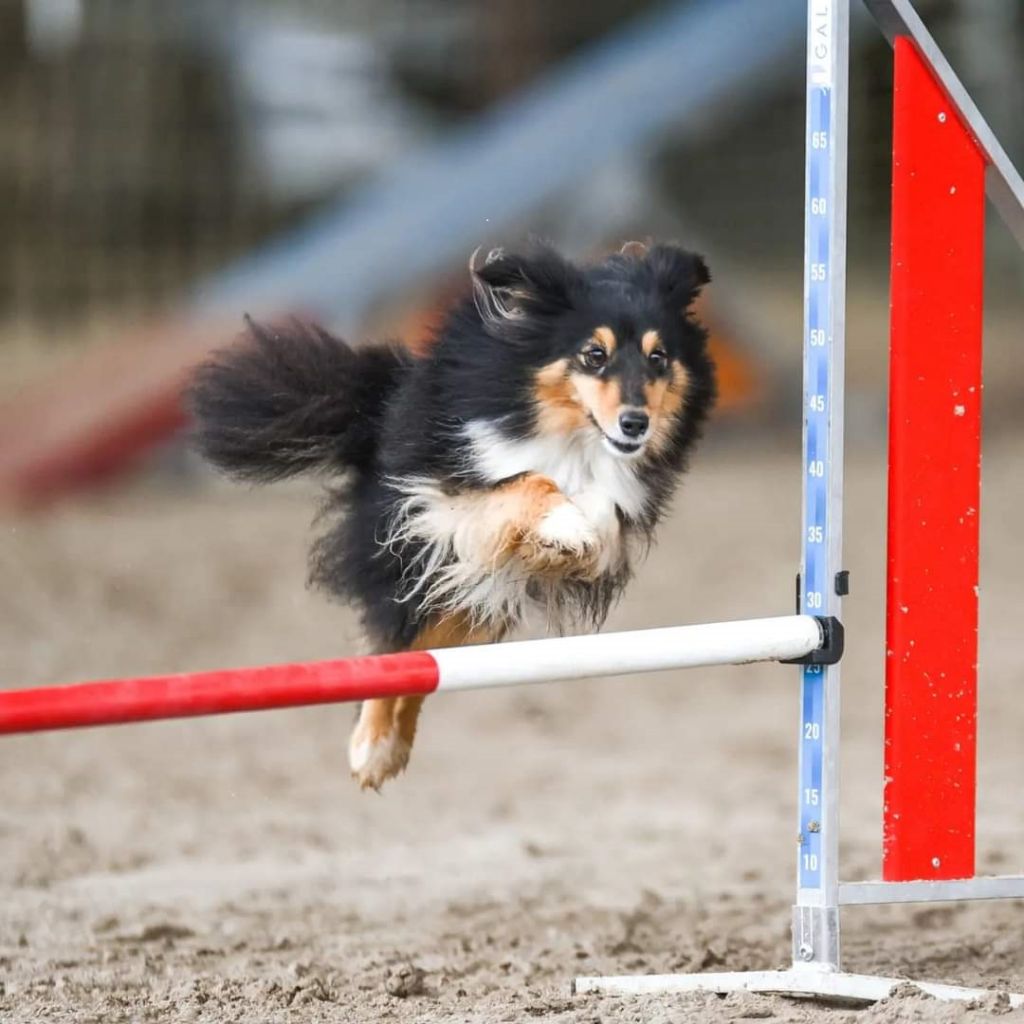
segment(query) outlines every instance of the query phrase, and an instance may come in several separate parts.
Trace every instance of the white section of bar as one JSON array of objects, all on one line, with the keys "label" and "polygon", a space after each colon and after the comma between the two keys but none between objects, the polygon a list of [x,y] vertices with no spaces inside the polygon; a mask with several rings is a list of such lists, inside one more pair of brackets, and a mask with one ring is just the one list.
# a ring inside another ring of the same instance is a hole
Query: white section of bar
[{"label": "white section of bar", "polygon": [[841,883],[839,887],[839,901],[841,905],[867,905],[871,904],[999,899],[1024,899],[1024,875],[1012,876],[980,876],[968,879],[950,880],[928,880],[901,882],[888,882],[877,880]]},{"label": "white section of bar", "polygon": [[[981,999],[992,994],[988,990],[886,977],[858,975],[807,967],[781,971],[761,971],[683,975],[655,975],[577,978],[573,990],[578,994],[596,993],[630,995],[642,995],[690,992],[712,992],[716,993],[749,992],[823,998],[864,1004],[887,998],[895,987],[909,983],[938,999],[954,1001],[969,1001]],[[1024,1006],[1024,995],[1009,994],[1011,1007]]]},{"label": "white section of bar", "polygon": [[911,37],[939,80],[990,163],[986,176],[988,194],[1020,244],[1024,248],[1024,182],[999,142],[909,0],[865,0],[866,5],[891,43],[899,35]]},{"label": "white section of bar", "polygon": [[439,691],[473,689],[672,669],[797,659],[822,646],[822,629],[814,616],[796,615],[788,616],[580,636],[431,650],[440,670]]}]

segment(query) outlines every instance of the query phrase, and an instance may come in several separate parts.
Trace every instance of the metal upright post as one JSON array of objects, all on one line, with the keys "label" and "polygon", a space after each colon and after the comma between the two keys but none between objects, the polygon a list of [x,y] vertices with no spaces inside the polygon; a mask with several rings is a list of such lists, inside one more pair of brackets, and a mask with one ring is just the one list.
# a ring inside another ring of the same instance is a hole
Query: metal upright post
[{"label": "metal upright post", "polygon": [[[841,567],[849,0],[808,0],[805,256],[803,551],[798,612],[816,616],[823,629],[822,647],[801,658],[798,884],[793,917],[793,967],[783,970],[578,978],[575,991],[632,994],[680,992],[760,992],[870,1002],[888,997],[903,979],[840,972],[840,905],[1024,897],[1024,875],[961,878],[972,871],[973,831],[966,814],[973,794],[961,793],[943,803],[943,794],[972,782],[963,733],[973,730],[973,685],[956,692],[928,694],[926,714],[919,687],[902,687],[887,725],[887,766],[903,776],[887,785],[886,880],[838,882],[839,665],[844,640],[839,609],[848,583]],[[975,506],[977,411],[963,390],[981,396],[976,361],[981,272],[981,165],[964,149],[980,149],[988,194],[1024,246],[1024,179],[1018,174],[908,0],[864,0],[897,50],[897,121],[924,108],[925,117],[896,139],[894,155],[898,170],[892,213],[900,236],[893,250],[893,334],[905,332],[890,417],[899,420],[899,451],[917,453],[932,434],[920,431],[921,402],[945,416],[949,437],[940,458],[893,466],[898,524],[889,564],[890,589],[928,582],[950,583],[955,607],[940,609],[963,626],[933,646],[964,675],[966,644],[949,651],[965,635],[973,643],[975,526],[940,518],[957,503]],[[958,344],[916,368],[914,339],[948,332],[959,324]],[[916,981],[915,986],[940,1000],[975,1001],[987,996],[983,989]],[[928,527],[958,538],[963,558],[954,566],[940,545],[920,543],[915,531]],[[958,272],[969,283],[950,298],[943,289],[950,250],[959,257]],[[909,299],[933,291],[939,296],[924,327],[915,321]],[[890,635],[890,646],[915,645],[902,623]],[[934,378],[957,388],[941,411]],[[958,473],[971,480],[937,486],[938,472]],[[930,501],[927,523],[905,510]],[[932,756],[937,735],[949,739],[942,756]],[[933,610],[922,597],[914,623]],[[1024,1007],[1024,994],[1009,994],[1009,1006]],[[921,825],[922,793],[930,800]],[[898,611],[906,619],[916,597]]]},{"label": "metal upright post", "polygon": [[[846,577],[841,572],[843,484],[843,431],[849,0],[808,0],[804,297],[803,528],[800,609],[811,614],[839,618]],[[799,762],[798,889],[793,918],[794,965],[838,970],[840,954],[838,894],[838,863],[839,665],[807,664],[802,666]]]}]

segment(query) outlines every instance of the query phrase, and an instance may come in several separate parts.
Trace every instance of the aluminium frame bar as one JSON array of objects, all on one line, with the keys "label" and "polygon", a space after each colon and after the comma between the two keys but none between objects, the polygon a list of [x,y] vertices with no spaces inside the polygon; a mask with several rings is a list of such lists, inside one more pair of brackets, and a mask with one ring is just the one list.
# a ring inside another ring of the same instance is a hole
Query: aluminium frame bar
[{"label": "aluminium frame bar", "polygon": [[839,888],[839,903],[843,906],[927,902],[947,902],[967,900],[1024,899],[1024,875],[978,876],[969,878],[950,880],[928,880],[889,882],[878,880],[841,882]]},{"label": "aluminium frame bar", "polygon": [[992,130],[909,0],[863,0],[866,6],[891,44],[898,36],[906,36],[912,40],[962,118],[988,162],[986,173],[986,187],[988,195],[1020,245],[1024,248],[1024,182]]},{"label": "aluminium frame bar", "polygon": [[[847,166],[848,79],[850,21],[849,0],[814,0],[807,5],[803,381],[803,499],[800,610],[819,608],[822,615],[841,619],[841,599],[846,578],[842,572]],[[840,664],[804,666],[801,671],[801,711],[799,725],[797,888],[792,927],[794,964],[838,970],[840,955],[840,929],[838,904],[839,840]]]},{"label": "aluminium frame bar", "polygon": [[[725,972],[684,975],[645,975],[614,977],[576,978],[573,989],[575,994],[593,993],[627,995],[710,992],[719,994],[745,992],[812,998],[863,1005],[887,998],[896,987],[908,984],[906,979],[854,974],[824,969],[811,965],[776,971]],[[990,990],[938,983],[914,981],[909,984],[938,999],[972,1002],[992,996]],[[1011,1008],[1024,1007],[1024,995],[1010,993],[1007,1000]]]}]

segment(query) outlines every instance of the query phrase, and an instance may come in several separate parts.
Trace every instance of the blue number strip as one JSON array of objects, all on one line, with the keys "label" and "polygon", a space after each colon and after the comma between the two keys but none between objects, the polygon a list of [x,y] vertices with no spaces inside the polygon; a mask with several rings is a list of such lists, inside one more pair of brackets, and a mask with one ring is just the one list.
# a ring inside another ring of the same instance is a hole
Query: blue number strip
[{"label": "blue number strip", "polygon": [[[829,609],[829,523],[827,517],[830,465],[829,451],[830,357],[830,231],[829,222],[831,129],[829,88],[812,86],[809,93],[810,102],[807,190],[807,306],[805,322],[805,415],[806,419],[805,474],[805,523],[802,607],[807,614],[826,615]],[[825,671],[819,666],[804,666],[802,680],[801,766],[799,877],[800,888],[821,888],[824,712]]]}]

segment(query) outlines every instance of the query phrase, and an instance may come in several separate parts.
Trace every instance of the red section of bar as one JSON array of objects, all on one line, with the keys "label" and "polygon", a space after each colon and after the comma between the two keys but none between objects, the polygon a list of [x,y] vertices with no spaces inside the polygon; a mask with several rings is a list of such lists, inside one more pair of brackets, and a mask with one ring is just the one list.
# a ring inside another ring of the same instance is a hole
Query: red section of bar
[{"label": "red section of bar", "polygon": [[119,680],[0,692],[0,734],[25,732],[279,708],[417,694],[429,694],[439,686],[439,665],[429,652],[412,652],[379,656]]},{"label": "red section of bar", "polygon": [[910,40],[900,37],[895,44],[891,304],[887,639],[883,877],[891,881],[964,878],[974,875],[975,784],[983,266],[984,256],[984,158]]}]

